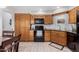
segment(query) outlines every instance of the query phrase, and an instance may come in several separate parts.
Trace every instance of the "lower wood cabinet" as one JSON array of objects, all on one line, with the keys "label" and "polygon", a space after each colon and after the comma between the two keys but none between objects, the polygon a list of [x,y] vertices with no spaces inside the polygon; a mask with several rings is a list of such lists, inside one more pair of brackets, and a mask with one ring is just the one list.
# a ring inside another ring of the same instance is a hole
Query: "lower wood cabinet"
[{"label": "lower wood cabinet", "polygon": [[21,36],[21,41],[27,42],[29,39],[29,32],[30,30],[24,27],[25,28],[21,28],[20,30]]},{"label": "lower wood cabinet", "polygon": [[30,30],[29,37],[29,41],[32,42],[34,41],[34,31],[32,30]]},{"label": "lower wood cabinet", "polygon": [[51,31],[51,42],[52,42],[65,46],[67,45],[67,33],[62,31]]},{"label": "lower wood cabinet", "polygon": [[45,31],[44,36],[44,38],[45,42],[49,42],[50,40],[50,31]]}]

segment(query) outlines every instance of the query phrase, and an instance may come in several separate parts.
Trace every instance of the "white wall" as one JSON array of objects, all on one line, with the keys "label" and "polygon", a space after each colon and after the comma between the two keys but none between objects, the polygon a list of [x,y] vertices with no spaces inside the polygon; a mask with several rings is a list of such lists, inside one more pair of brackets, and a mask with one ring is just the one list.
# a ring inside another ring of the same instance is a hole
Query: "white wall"
[{"label": "white wall", "polygon": [[64,25],[65,24],[68,24],[68,20],[69,18],[67,13],[65,13],[65,14],[53,16],[53,20],[54,24],[58,24],[57,21],[61,19],[64,19],[65,21]]},{"label": "white wall", "polygon": [[0,8],[0,46],[2,42],[1,36],[2,38],[2,10]]},{"label": "white wall", "polygon": [[[12,31],[13,29],[13,20],[12,16],[9,12],[5,12],[4,10],[3,15],[3,30],[8,30]],[[12,25],[10,25],[10,18],[12,21]]]},{"label": "white wall", "polygon": [[2,36],[2,10],[0,8],[0,36]]}]

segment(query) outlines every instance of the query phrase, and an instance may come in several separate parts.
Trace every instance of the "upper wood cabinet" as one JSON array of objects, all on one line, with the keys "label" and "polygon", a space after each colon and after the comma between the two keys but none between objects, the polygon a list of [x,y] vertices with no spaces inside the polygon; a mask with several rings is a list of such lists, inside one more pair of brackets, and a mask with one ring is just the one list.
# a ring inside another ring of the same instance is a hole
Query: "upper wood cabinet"
[{"label": "upper wood cabinet", "polygon": [[41,18],[45,19],[45,16],[43,15],[32,15],[31,18],[31,24],[35,24],[35,18]]},{"label": "upper wood cabinet", "polygon": [[44,35],[46,36],[44,36],[45,42],[49,42],[50,40],[50,31],[45,31]]},{"label": "upper wood cabinet", "polygon": [[45,15],[44,23],[47,24],[52,24],[53,23],[53,19],[52,15]]},{"label": "upper wood cabinet", "polygon": [[77,14],[76,14],[78,10],[79,12],[79,6],[77,7],[76,7],[68,12],[69,16],[69,23],[72,24],[76,24],[77,20]]},{"label": "upper wood cabinet", "polygon": [[70,11],[69,12],[69,23],[71,24],[75,24],[76,22],[76,9],[75,8]]},{"label": "upper wood cabinet", "polygon": [[43,18],[44,20],[44,24],[52,24],[53,22],[52,18],[53,20],[52,15],[32,15],[31,18],[31,24],[34,24],[35,22],[35,18]]},{"label": "upper wood cabinet", "polygon": [[67,44],[67,33],[66,32],[58,31],[51,31],[51,41],[56,43],[62,45],[66,46]]}]

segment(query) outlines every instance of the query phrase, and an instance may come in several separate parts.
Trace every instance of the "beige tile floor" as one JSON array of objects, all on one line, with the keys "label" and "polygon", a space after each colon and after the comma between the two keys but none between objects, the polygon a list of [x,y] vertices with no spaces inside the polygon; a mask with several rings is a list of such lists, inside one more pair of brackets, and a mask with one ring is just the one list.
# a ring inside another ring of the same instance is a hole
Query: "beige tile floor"
[{"label": "beige tile floor", "polygon": [[[19,48],[19,52],[71,52],[71,50],[66,47],[65,46],[63,50],[60,50],[50,46],[50,44],[49,46],[50,42],[20,42]],[[51,44],[53,45],[60,48],[61,46],[55,44]]]}]

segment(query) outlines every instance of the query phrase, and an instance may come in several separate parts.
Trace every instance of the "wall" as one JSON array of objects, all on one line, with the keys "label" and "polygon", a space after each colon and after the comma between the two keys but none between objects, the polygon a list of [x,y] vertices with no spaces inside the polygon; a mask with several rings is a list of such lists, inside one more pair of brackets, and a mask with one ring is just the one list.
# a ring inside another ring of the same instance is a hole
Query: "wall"
[{"label": "wall", "polygon": [[0,36],[2,36],[2,10],[0,8]]},{"label": "wall", "polygon": [[64,19],[65,23],[63,24],[68,24],[68,20],[69,18],[67,13],[63,14],[61,14],[59,15],[53,16],[53,20],[54,24],[58,24],[57,21],[60,20]]},{"label": "wall", "polygon": [[4,10],[7,12],[11,15],[12,19],[12,29],[14,32],[15,28],[15,13],[13,9],[11,8],[6,8],[7,10],[8,11]]},{"label": "wall", "polygon": [[[69,24],[68,19],[69,21],[69,17],[67,13],[61,15],[57,15],[53,17],[53,21],[57,28],[58,25],[59,28],[57,29],[61,30],[71,32],[77,31],[76,30],[76,24]],[[66,20],[65,21],[64,25],[63,23],[57,23],[57,22],[60,18],[60,20],[62,19]],[[73,30],[74,30],[75,31],[73,31]]]},{"label": "wall", "polygon": [[1,36],[2,38],[2,10],[0,8],[0,46],[2,42],[1,38],[2,40]]},{"label": "wall", "polygon": [[12,25],[10,25],[10,18],[12,21],[12,17],[11,14],[7,12],[3,12],[3,30],[12,30]]}]

